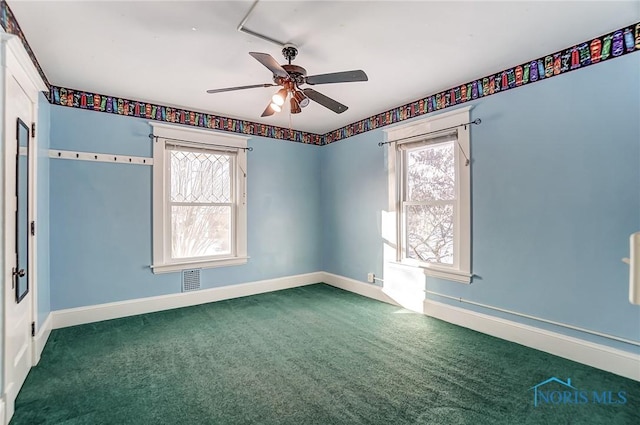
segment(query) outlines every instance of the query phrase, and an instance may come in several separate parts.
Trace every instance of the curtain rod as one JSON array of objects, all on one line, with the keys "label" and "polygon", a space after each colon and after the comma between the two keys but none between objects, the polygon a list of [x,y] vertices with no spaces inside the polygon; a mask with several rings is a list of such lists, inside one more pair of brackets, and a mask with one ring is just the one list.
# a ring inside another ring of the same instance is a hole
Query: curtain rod
[{"label": "curtain rod", "polygon": [[478,118],[473,121],[442,129],[414,135],[394,140],[385,142],[379,142],[377,146],[383,146],[387,144],[398,142],[404,140],[435,133],[439,133],[448,130],[454,129],[463,126],[464,126],[466,130],[467,125],[473,124],[478,125],[481,123],[481,119]]},{"label": "curtain rod", "polygon": [[207,146],[214,146],[223,147],[248,151],[253,151],[253,147],[241,147],[226,145],[218,145],[220,144],[210,145],[199,142],[189,140],[170,138],[149,134],[149,138],[153,140],[154,138],[157,143],[158,138],[162,138],[162,139],[180,142],[184,142],[200,144]]}]

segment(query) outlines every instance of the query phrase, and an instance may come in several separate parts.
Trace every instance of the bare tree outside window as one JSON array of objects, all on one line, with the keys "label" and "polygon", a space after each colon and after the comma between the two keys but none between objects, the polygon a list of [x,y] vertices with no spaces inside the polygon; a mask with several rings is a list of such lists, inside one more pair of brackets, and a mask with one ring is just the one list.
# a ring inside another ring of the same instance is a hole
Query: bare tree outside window
[{"label": "bare tree outside window", "polygon": [[231,239],[233,226],[232,215],[233,206],[232,173],[234,156],[223,152],[204,152],[181,147],[170,149],[170,203],[171,225],[171,258],[190,258],[230,254],[232,249]]},{"label": "bare tree outside window", "polygon": [[456,197],[455,164],[455,143],[451,141],[405,151],[406,168],[405,197],[403,204],[405,219],[405,229],[406,257],[424,262],[452,265],[454,261],[454,220]]}]

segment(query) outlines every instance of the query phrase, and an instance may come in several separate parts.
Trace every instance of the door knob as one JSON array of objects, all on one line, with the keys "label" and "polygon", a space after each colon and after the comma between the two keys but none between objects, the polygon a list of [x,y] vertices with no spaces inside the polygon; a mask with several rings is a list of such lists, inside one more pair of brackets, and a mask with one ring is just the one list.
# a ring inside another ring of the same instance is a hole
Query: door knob
[{"label": "door knob", "polygon": [[24,269],[20,269],[12,268],[12,273],[13,277],[12,282],[12,289],[16,289],[15,288],[17,281],[18,278],[26,276],[25,275],[25,271]]}]

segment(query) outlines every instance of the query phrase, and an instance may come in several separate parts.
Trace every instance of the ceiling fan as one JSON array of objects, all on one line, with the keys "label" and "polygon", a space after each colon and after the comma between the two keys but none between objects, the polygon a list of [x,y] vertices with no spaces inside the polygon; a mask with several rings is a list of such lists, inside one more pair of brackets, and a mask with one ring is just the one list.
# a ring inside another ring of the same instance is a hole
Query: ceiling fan
[{"label": "ceiling fan", "polygon": [[250,52],[249,54],[272,72],[274,84],[270,83],[206,90],[209,94],[263,87],[283,86],[273,97],[271,102],[260,116],[265,117],[281,111],[286,100],[290,96],[290,111],[294,114],[300,113],[302,108],[306,107],[311,99],[338,114],[346,111],[348,107],[325,95],[311,88],[299,89],[302,84],[314,85],[346,82],[369,81],[366,73],[361,70],[356,70],[307,76],[307,72],[303,67],[291,64],[292,60],[297,56],[298,50],[293,44],[286,44],[281,52],[289,64],[280,65],[271,55],[266,53]]}]

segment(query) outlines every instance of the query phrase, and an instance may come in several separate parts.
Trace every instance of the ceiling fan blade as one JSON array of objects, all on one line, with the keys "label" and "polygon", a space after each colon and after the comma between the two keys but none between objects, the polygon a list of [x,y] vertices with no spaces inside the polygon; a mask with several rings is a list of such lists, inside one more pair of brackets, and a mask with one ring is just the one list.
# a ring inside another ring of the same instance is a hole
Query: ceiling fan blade
[{"label": "ceiling fan blade", "polygon": [[259,84],[243,86],[232,87],[217,89],[213,89],[207,90],[207,93],[211,94],[225,92],[240,90],[255,88],[276,86],[276,84],[266,83],[264,84]]},{"label": "ceiling fan blade", "polygon": [[317,84],[340,83],[345,82],[368,81],[368,78],[365,72],[361,70],[351,70],[353,71],[348,71],[324,74],[309,76],[306,79],[307,84],[313,85]]},{"label": "ceiling fan blade", "polygon": [[249,54],[270,70],[274,75],[285,78],[289,77],[289,75],[271,55],[264,53],[254,52],[250,52]]},{"label": "ceiling fan blade", "polygon": [[348,107],[310,88],[306,88],[302,90],[306,96],[310,99],[329,109],[338,114],[345,112],[348,108]]},{"label": "ceiling fan blade", "polygon": [[271,102],[270,102],[265,109],[262,114],[261,117],[265,117],[273,115],[275,112],[271,107]]}]

